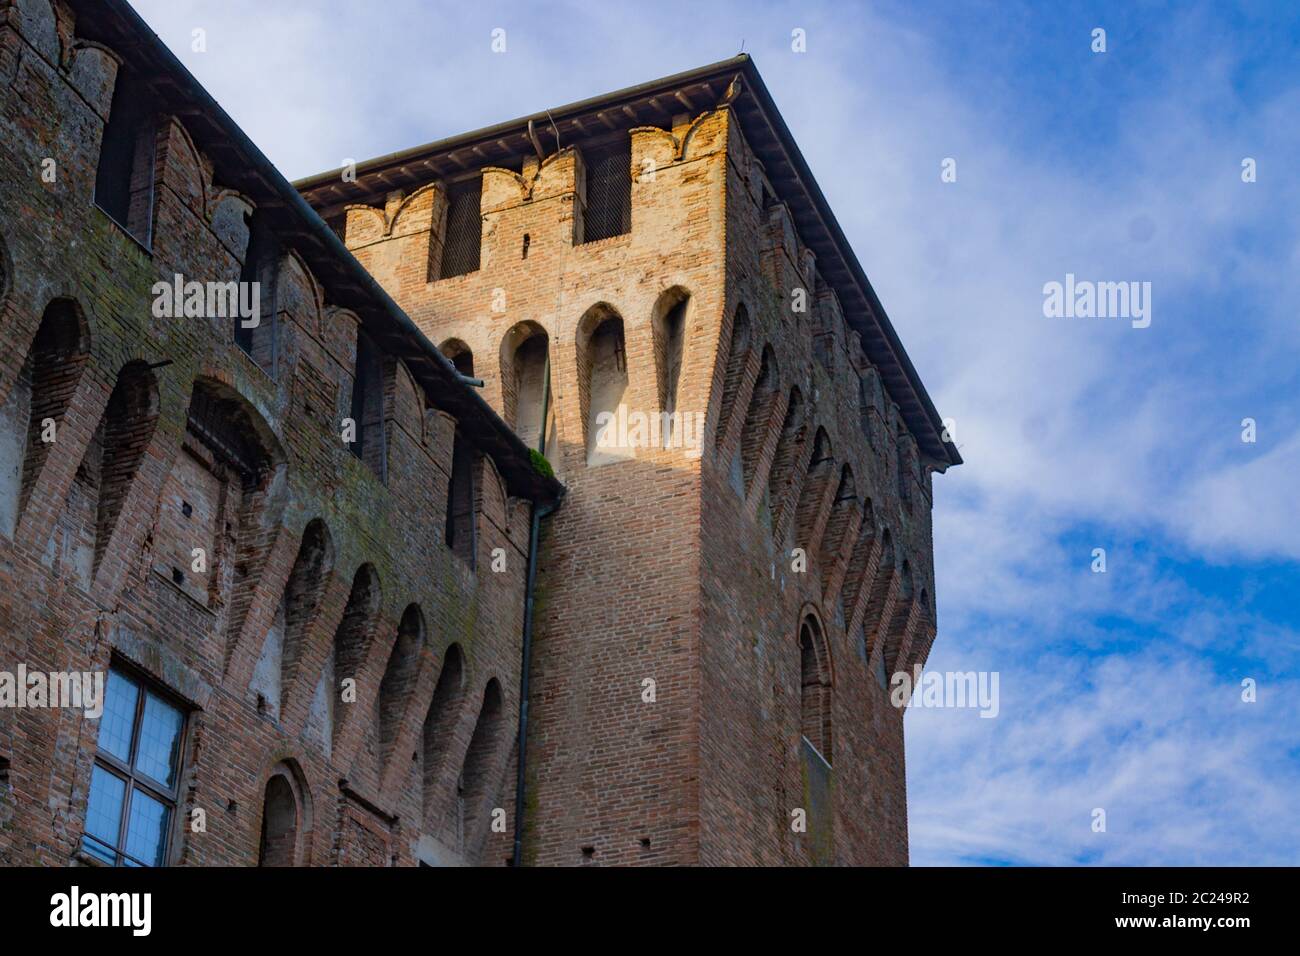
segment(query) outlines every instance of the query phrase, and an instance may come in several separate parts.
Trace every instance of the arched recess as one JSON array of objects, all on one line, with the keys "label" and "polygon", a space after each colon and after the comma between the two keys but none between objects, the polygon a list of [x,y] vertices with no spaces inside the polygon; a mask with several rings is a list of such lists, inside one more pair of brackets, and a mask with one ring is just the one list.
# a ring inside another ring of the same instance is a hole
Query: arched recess
[{"label": "arched recess", "polygon": [[[528,447],[542,451],[549,459],[556,455],[556,425],[553,405],[548,332],[536,322],[523,321],[512,327],[504,336],[500,351],[500,363],[504,417]],[[541,446],[545,433],[545,449]]]},{"label": "arched recess", "polygon": [[458,784],[457,818],[462,850],[478,835],[482,822],[491,810],[485,804],[492,791],[492,773],[503,734],[504,720],[502,693],[498,679],[492,678],[486,685],[480,710],[465,758]]},{"label": "arched recess", "polygon": [[742,467],[743,485],[746,492],[750,489],[759,454],[767,434],[768,426],[779,389],[779,372],[774,351],[770,345],[765,345],[762,354],[759,373],[753,389],[744,422],[740,451]]},{"label": "arched recess", "polygon": [[898,490],[900,500],[905,508],[910,511],[912,503],[912,488],[917,479],[915,472],[915,463],[916,459],[912,437],[906,430],[900,429],[896,439]]},{"label": "arched recess", "polygon": [[355,572],[345,610],[334,636],[331,654],[317,692],[325,700],[320,722],[328,729],[325,736],[327,754],[337,745],[339,733],[343,724],[344,707],[355,703],[362,668],[380,609],[382,594],[379,577],[373,565],[366,563]]},{"label": "arched recess", "polygon": [[226,615],[225,659],[227,666],[251,604],[249,591],[262,577],[270,550],[265,546],[266,529],[277,526],[284,506],[285,455],[276,437],[257,410],[229,385],[202,377],[194,383],[182,446],[165,478],[154,540],[155,569],[200,603]]},{"label": "arched recess", "polygon": [[385,370],[383,356],[377,345],[362,329],[358,327],[350,415],[354,430],[354,440],[348,445],[353,454],[364,462],[381,482],[386,482],[387,449],[385,419]]},{"label": "arched recess", "polygon": [[445,764],[463,698],[465,672],[462,654],[458,645],[452,643],[445,652],[437,684],[423,725],[421,745],[423,826],[426,832],[435,832],[437,821],[433,818],[441,773]]},{"label": "arched recess", "polygon": [[297,556],[281,596],[274,621],[266,636],[250,685],[250,690],[260,696],[259,704],[278,720],[284,695],[291,686],[299,665],[307,631],[324,595],[334,560],[333,542],[327,527],[321,519],[313,519],[305,528]]},{"label": "arched recess", "polygon": [[274,379],[277,373],[280,339],[277,293],[283,250],[270,225],[266,213],[256,209],[246,220],[248,224],[248,240],[240,273],[241,301],[250,303],[254,301],[251,290],[256,282],[258,310],[255,317],[235,316],[232,320],[234,324],[234,341],[264,371]]},{"label": "arched recess", "polygon": [[901,570],[900,583],[900,595],[903,600],[909,602],[912,600],[914,593],[913,579],[909,560],[904,559]]},{"label": "arched recess", "polygon": [[863,587],[867,584],[866,578],[876,529],[873,501],[867,497],[862,510],[862,518],[841,591],[841,606],[846,624],[850,621]]},{"label": "arched recess", "polygon": [[789,488],[795,473],[795,465],[806,435],[805,409],[801,391],[795,385],[790,392],[782,426],[768,479],[768,498],[772,512],[774,528],[778,528],[786,506]]},{"label": "arched recess", "polygon": [[[684,360],[686,328],[691,301],[690,293],[680,286],[674,286],[660,295],[652,314],[652,327],[657,378],[659,409],[664,415],[672,416],[677,410],[681,372]],[[666,433],[672,432],[670,427],[662,430]]]},{"label": "arched recess", "polygon": [[853,472],[850,465],[845,464],[841,470],[838,484],[827,523],[822,536],[819,564],[823,585],[827,583],[832,567],[840,554],[853,512],[858,506],[858,500]]},{"label": "arched recess", "polygon": [[98,207],[147,249],[151,248],[155,192],[155,166],[157,158],[158,102],[154,99],[147,80],[123,64],[117,69],[108,120],[101,134],[93,201]]},{"label": "arched recess", "polygon": [[800,493],[793,525],[794,547],[808,548],[819,508],[828,484],[833,479],[835,462],[829,434],[820,426],[816,431],[809,456],[809,463]]},{"label": "arched recess", "polygon": [[878,576],[886,579],[892,574],[896,559],[896,555],[891,530],[887,527],[883,529],[882,540],[882,552],[879,567],[879,572]]},{"label": "arched recess", "polygon": [[800,675],[800,727],[802,735],[821,754],[828,764],[832,763],[832,668],[829,647],[821,624],[813,613],[807,613],[802,618],[799,629]]},{"label": "arched recess", "polygon": [[629,447],[618,421],[627,417],[623,399],[629,382],[623,318],[606,303],[598,303],[586,311],[578,326],[577,343],[580,406],[582,411],[588,465],[597,465],[634,457],[634,449]]},{"label": "arched recess", "polygon": [[324,521],[318,518],[311,521],[304,531],[301,545],[282,598],[285,614],[285,636],[281,678],[282,686],[287,687],[296,674],[306,637],[306,632],[323,598],[334,564],[334,548],[331,535]]},{"label": "arched recess", "polygon": [[477,546],[477,519],[480,497],[477,478],[481,464],[481,456],[458,427],[454,432],[451,471],[449,476],[444,529],[444,539],[447,547],[473,570],[476,568]]},{"label": "arched recess", "polygon": [[439,346],[439,350],[452,364],[462,376],[474,378],[474,358],[472,350],[463,340],[456,338],[449,338]]},{"label": "arched recess", "polygon": [[899,591],[891,622],[885,637],[883,652],[884,664],[887,674],[892,676],[898,664],[898,658],[905,635],[905,631],[914,598],[914,589],[913,578],[909,560],[903,559],[900,570]]},{"label": "arched recess", "polygon": [[25,509],[33,488],[63,425],[66,412],[80,382],[89,357],[90,339],[88,326],[79,305],[71,298],[58,298],[48,304],[15,383],[0,408],[0,532],[12,536]]},{"label": "arched recess", "polygon": [[88,587],[97,572],[129,491],[154,431],[158,416],[158,392],[154,374],[145,361],[134,361],[123,367],[91,439],[84,452],[58,518],[58,535],[62,557],[73,569],[84,586]]},{"label": "arched recess", "polygon": [[726,437],[726,430],[729,425],[749,354],[752,334],[751,325],[746,306],[742,303],[737,305],[734,315],[726,358],[726,363],[722,385],[722,400],[715,435],[715,444],[720,447]]},{"label": "arched recess", "polygon": [[294,761],[284,761],[274,766],[263,791],[258,860],[258,867],[290,867],[307,865],[310,861],[310,834],[312,822],[312,809],[310,793],[301,770]]},{"label": "arched recess", "polygon": [[872,450],[876,449],[879,440],[877,435],[882,397],[879,376],[874,368],[868,368],[859,378],[858,400],[860,427]]},{"label": "arched recess", "polygon": [[385,763],[400,732],[402,718],[406,710],[418,676],[420,657],[425,644],[425,620],[419,605],[411,604],[405,610],[400,620],[397,635],[379,687],[376,704],[381,758]]}]

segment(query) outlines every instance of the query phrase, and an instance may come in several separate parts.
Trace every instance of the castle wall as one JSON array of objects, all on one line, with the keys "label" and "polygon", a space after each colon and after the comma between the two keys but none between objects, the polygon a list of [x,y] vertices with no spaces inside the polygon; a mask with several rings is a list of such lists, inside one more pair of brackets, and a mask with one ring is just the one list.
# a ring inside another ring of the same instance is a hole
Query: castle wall
[{"label": "castle wall", "polygon": [[[346,243],[435,343],[455,338],[469,346],[487,398],[511,420],[516,401],[509,357],[512,328],[541,329],[548,335],[555,436],[547,451],[567,490],[563,508],[544,523],[532,681],[525,863],[686,864],[698,861],[699,584],[700,580],[700,458],[683,447],[602,450],[593,444],[594,413],[600,408],[654,416],[661,411],[660,383],[670,352],[657,344],[655,319],[688,293],[676,410],[689,416],[680,428],[697,428],[706,416],[723,302],[723,202],[727,113],[723,111],[683,118],[672,130],[642,128],[631,131],[631,231],[611,238],[574,243],[584,183],[582,146],[525,163],[522,172],[483,170],[481,266],[474,273],[431,281],[423,268],[440,242],[439,219],[422,211],[439,208],[439,183],[388,200],[388,224],[378,207],[348,209]],[[611,376],[599,324],[612,316],[622,320],[624,370]]]},{"label": "castle wall", "polygon": [[[0,671],[119,670],[186,715],[169,864],[504,864],[512,850],[521,638],[531,502],[510,495],[497,460],[479,450],[475,425],[442,411],[406,362],[419,359],[337,302],[288,240],[262,232],[255,198],[234,191],[179,117],[160,113],[142,136],[115,124],[122,56],[76,36],[75,1],[0,0],[0,325],[12,344],[0,362]],[[740,127],[738,108],[698,100],[664,127],[621,129],[593,118],[586,138],[512,169],[478,168],[350,205],[337,224],[347,246],[434,344],[484,383],[483,398],[545,455],[567,488],[562,507],[542,522],[530,696],[525,864],[904,864],[908,861],[902,712],[889,703],[888,676],[924,660],[934,636],[930,469]],[[102,724],[71,710],[0,708],[0,862],[94,864],[81,845],[93,779],[113,761],[96,745]],[[233,320],[157,315],[155,282],[261,280],[261,326],[239,333]],[[632,171],[628,229],[595,196],[613,155]],[[98,191],[106,154],[120,167],[116,193]],[[477,248],[459,230],[477,225],[464,190],[478,191]],[[659,413],[677,412],[666,443]]]},{"label": "castle wall", "polygon": [[[347,211],[346,243],[435,341],[471,350],[488,399],[514,421],[524,387],[510,360],[522,336],[548,336],[557,437],[546,449],[569,490],[563,510],[545,526],[528,767],[528,863],[907,863],[902,713],[889,704],[885,675],[923,658],[933,633],[929,471],[839,307],[728,108],[675,120],[672,130],[631,130],[632,222],[627,235],[581,243],[585,154],[594,154],[613,133],[510,170],[483,169],[480,269],[439,279],[448,183],[432,182]],[[592,448],[593,409],[617,404],[652,414],[666,407],[667,315],[680,292],[689,293],[678,406],[706,422],[698,452]],[[593,332],[610,315],[621,317],[626,337],[626,371],[611,377],[609,351]],[[807,681],[799,634],[809,614],[817,629],[816,678]],[[646,679],[655,681],[655,703],[640,699]],[[807,815],[806,833],[791,827],[795,810]]]},{"label": "castle wall", "polygon": [[[911,444],[828,287],[817,278],[815,258],[801,243],[788,214],[737,126],[728,140],[726,310],[720,336],[724,347],[712,379],[720,410],[714,450],[702,472],[702,494],[710,503],[702,524],[701,695],[701,859],[710,864],[906,864],[907,844],[902,712],[890,705],[884,675],[907,667],[932,631],[928,594],[933,594],[929,473],[905,468],[900,484],[898,446]],[[811,614],[824,637],[828,686],[801,687],[800,623]],[[824,755],[808,745],[801,698],[816,693]],[[896,551],[893,570],[885,567],[883,539],[887,529]],[[903,596],[900,567],[908,560],[913,598]],[[796,827],[798,810],[806,815],[806,830]]]},{"label": "castle wall", "polygon": [[[297,816],[269,853],[287,862],[326,864],[505,861],[511,837],[486,825],[495,806],[513,812],[512,735],[516,714],[529,503],[509,496],[492,458],[474,455],[474,567],[443,542],[455,420],[431,405],[398,356],[385,355],[380,430],[385,481],[340,440],[352,400],[358,317],[337,307],[290,247],[274,263],[275,352],[249,354],[234,343],[231,321],[155,316],[153,284],[174,279],[229,282],[239,279],[255,202],[224,187],[221,169],[193,144],[183,119],[162,114],[144,147],[153,160],[151,175],[132,177],[129,222],[120,226],[95,204],[97,167],[121,58],[115,51],[78,40],[72,7],[39,0],[0,3],[0,323],[8,346],[0,357],[0,517],[0,671],[93,671],[123,667],[183,711],[186,725],[168,863],[201,865],[257,863],[266,793]],[[74,710],[0,708],[0,862],[43,865],[95,862],[80,848],[100,723]],[[70,310],[71,352],[56,354],[36,341],[51,302]],[[200,393],[218,405],[210,424],[235,451],[229,461],[186,423]],[[454,644],[461,665],[428,725],[436,685]],[[58,435],[48,446],[27,429],[34,405],[48,410]],[[337,686],[346,676],[356,680],[356,703],[344,702]],[[475,787],[458,796],[457,779],[468,761]],[[242,455],[256,462],[251,478],[229,463]],[[132,236],[142,206],[149,233]]]}]

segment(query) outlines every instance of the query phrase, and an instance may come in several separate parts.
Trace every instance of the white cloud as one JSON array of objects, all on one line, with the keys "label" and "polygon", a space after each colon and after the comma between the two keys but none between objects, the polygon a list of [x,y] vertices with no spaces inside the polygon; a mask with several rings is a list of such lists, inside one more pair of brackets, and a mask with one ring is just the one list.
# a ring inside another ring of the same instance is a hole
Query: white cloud
[{"label": "white cloud", "polygon": [[[1239,551],[1252,555],[1280,554],[1300,560],[1300,500],[1295,489],[1300,485],[1300,430],[1260,454],[1251,453],[1256,446],[1240,442],[1239,455],[1244,461],[1229,464],[1196,478],[1179,503],[1192,542],[1212,561]],[[1266,420],[1265,427],[1276,428],[1280,423]]]}]

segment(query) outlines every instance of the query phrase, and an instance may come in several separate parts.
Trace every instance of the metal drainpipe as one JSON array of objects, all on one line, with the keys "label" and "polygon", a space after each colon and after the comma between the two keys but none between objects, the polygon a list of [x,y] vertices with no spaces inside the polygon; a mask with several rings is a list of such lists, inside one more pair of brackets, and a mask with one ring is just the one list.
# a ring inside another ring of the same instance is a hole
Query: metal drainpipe
[{"label": "metal drainpipe", "polygon": [[[548,516],[558,508],[558,502],[540,507],[535,503],[531,507],[529,550],[527,567],[521,660],[520,703],[517,748],[517,775],[515,801],[515,830],[512,861],[512,867],[522,866],[522,842],[523,836],[526,769],[526,742],[529,700],[531,645],[538,544],[541,519]],[[538,451],[544,455],[547,436],[550,400],[549,342],[543,380],[543,401]]]}]

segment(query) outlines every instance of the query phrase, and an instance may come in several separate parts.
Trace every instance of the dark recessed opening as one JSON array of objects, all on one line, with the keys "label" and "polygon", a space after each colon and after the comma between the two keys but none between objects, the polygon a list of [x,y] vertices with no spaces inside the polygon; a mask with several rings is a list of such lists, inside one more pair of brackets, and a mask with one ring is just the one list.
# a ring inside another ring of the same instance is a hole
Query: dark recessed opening
[{"label": "dark recessed opening", "polygon": [[522,246],[522,258],[527,260],[530,246],[530,234],[525,233],[523,237]]},{"label": "dark recessed opening", "polygon": [[639,840],[641,848],[649,848],[651,845],[651,839],[647,837],[643,837]]},{"label": "dark recessed opening", "polygon": [[581,848],[581,852],[584,859],[592,859],[594,856],[594,846],[585,846]]},{"label": "dark recessed opening", "polygon": [[173,567],[172,570],[172,580],[174,584],[181,585],[184,583],[184,573],[179,568]]},{"label": "dark recessed opening", "polygon": [[181,510],[184,516],[188,518],[192,516],[193,512],[192,506],[187,502],[183,501]]}]

